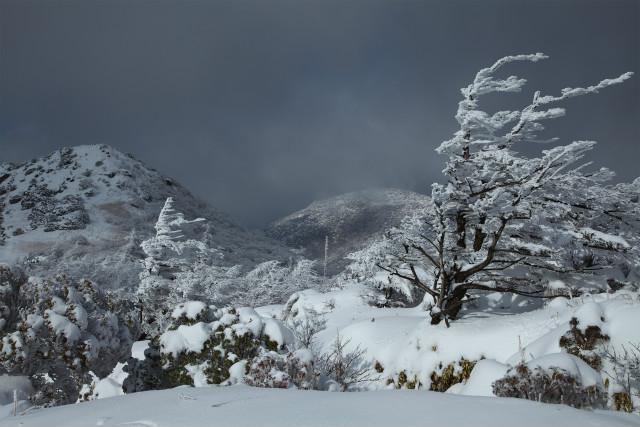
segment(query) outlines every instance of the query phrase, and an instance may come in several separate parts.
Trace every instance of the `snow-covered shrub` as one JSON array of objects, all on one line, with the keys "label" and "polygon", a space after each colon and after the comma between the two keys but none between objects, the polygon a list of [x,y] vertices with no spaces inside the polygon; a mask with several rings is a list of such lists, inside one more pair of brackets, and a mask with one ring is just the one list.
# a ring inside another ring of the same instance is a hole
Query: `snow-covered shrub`
[{"label": "snow-covered shrub", "polygon": [[[130,374],[122,388],[127,392],[132,392],[178,385],[193,385],[220,384],[230,379],[230,367],[245,360],[249,367],[254,358],[276,351],[284,351],[285,347],[293,342],[293,334],[276,319],[262,319],[252,308],[226,308],[218,309],[198,301],[191,301],[177,305],[171,316],[172,322],[165,332],[151,340],[152,345],[145,353],[145,361],[130,360],[126,371]],[[159,369],[163,372],[157,376],[166,380],[153,382],[152,377]]]},{"label": "snow-covered shrub", "polygon": [[[445,392],[454,385],[464,382],[469,379],[472,371],[478,361],[476,360],[471,361],[461,357],[459,361],[455,361],[448,364],[439,363],[436,369],[429,374],[430,383],[429,390],[440,392]],[[387,379],[387,385],[392,385],[397,389],[419,389],[425,387],[418,378],[418,374],[407,374],[407,370],[403,370],[393,377]]]},{"label": "snow-covered shrub", "polygon": [[446,366],[440,363],[437,370],[433,371],[430,375],[431,382],[430,389],[432,391],[444,392],[455,384],[461,383],[469,379],[472,371],[478,361],[476,360],[470,361],[462,357],[459,361],[450,363]]},{"label": "snow-covered shrub", "polygon": [[257,354],[259,348],[262,331],[262,323],[257,313],[244,309],[226,308],[212,312],[214,320],[210,323],[199,322],[191,324],[174,324],[163,334],[159,337],[160,351],[163,369],[167,372],[172,385],[194,385],[193,375],[200,369],[208,384],[219,384],[229,378],[229,368],[239,360],[251,358]]},{"label": "snow-covered shrub", "polygon": [[32,400],[38,404],[55,405],[75,402],[82,384],[91,380],[91,371],[100,378],[107,376],[118,362],[124,362],[130,354],[133,339],[137,338],[137,325],[135,319],[126,310],[126,304],[115,303],[93,283],[87,280],[72,282],[62,275],[50,279],[30,278],[20,286],[17,296],[18,305],[10,306],[0,338],[0,364],[2,372],[29,376],[36,392]]},{"label": "snow-covered shrub", "polygon": [[316,334],[326,328],[326,320],[325,315],[334,310],[336,306],[336,302],[335,298],[328,297],[323,299],[322,303],[306,303],[310,299],[324,294],[314,290],[310,289],[300,292],[298,292],[290,296],[283,309],[281,315],[281,319],[286,326],[293,331],[297,348],[305,348],[314,349],[315,338]]},{"label": "snow-covered shrub", "polygon": [[123,369],[128,375],[124,380],[122,386],[124,393],[131,393],[143,391],[158,390],[165,389],[171,387],[167,373],[163,370],[161,356],[158,347],[157,340],[151,340],[148,347],[144,352],[145,357],[142,361],[132,357],[127,362]]},{"label": "snow-covered shrub", "polygon": [[[291,328],[295,337],[296,344],[298,348],[306,348],[310,349],[314,348],[316,334],[326,328],[326,319],[319,313],[311,307],[305,309],[305,315],[301,315],[290,318],[288,324]],[[298,301],[294,299],[293,301]]]},{"label": "snow-covered shrub", "polygon": [[400,389],[404,388],[409,389],[418,389],[422,388],[422,385],[418,378],[417,374],[414,374],[410,379],[405,370],[398,373],[397,378],[389,378],[387,381],[387,385],[393,384],[396,389]]},{"label": "snow-covered shrub", "polygon": [[573,317],[569,323],[572,328],[560,338],[559,345],[569,353],[580,358],[596,370],[600,370],[601,366],[601,356],[595,351],[597,346],[609,340],[609,336],[603,334],[599,326],[595,325],[588,325],[583,332],[578,326],[579,322],[577,318]]},{"label": "snow-covered shrub", "polygon": [[603,407],[605,399],[604,385],[601,378],[596,372],[580,359],[574,356],[563,354],[551,354],[516,366],[507,371],[507,375],[493,383],[493,393],[500,397],[514,397],[548,403],[564,404],[578,408],[589,408],[598,409]]},{"label": "snow-covered shrub", "polygon": [[617,411],[633,412],[640,413],[640,344],[634,344],[630,343],[627,347],[621,345],[621,349],[609,348],[605,349],[604,355],[611,369],[604,371],[609,378],[605,381],[610,397],[612,405]]},{"label": "snow-covered shrub", "polygon": [[351,342],[350,338],[346,340],[337,333],[329,351],[319,356],[319,362],[322,372],[339,384],[343,392],[347,391],[357,384],[378,380],[379,376],[375,372],[374,368],[364,357],[366,350],[358,346],[352,350],[348,351],[347,348]]},{"label": "snow-covered shrub", "polygon": [[271,352],[255,358],[246,364],[246,375],[242,378],[246,384],[257,387],[272,388],[296,388],[306,390],[317,389],[319,374],[316,370],[313,354],[309,349],[300,349],[285,355]]},{"label": "snow-covered shrub", "polygon": [[20,300],[20,287],[27,282],[27,277],[21,269],[15,266],[11,266],[7,264],[0,264],[0,331],[3,331],[5,326],[15,324],[19,318],[20,310],[26,307],[27,301]]},{"label": "snow-covered shrub", "polygon": [[374,292],[365,296],[369,303],[378,307],[397,307],[414,306],[421,301],[424,296],[424,291],[414,286],[402,278],[391,275],[379,268],[378,264],[387,262],[388,254],[398,250],[398,242],[383,237],[361,250],[347,255],[347,259],[351,261],[339,278],[341,283],[363,283],[369,286]]}]

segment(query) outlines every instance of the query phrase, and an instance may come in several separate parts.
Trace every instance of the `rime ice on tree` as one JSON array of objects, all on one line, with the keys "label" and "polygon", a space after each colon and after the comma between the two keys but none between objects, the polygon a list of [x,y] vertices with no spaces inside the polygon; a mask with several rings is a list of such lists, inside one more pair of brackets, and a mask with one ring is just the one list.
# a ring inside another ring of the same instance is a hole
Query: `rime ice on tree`
[{"label": "rime ice on tree", "polygon": [[517,144],[557,141],[539,139],[536,133],[543,130],[542,120],[562,117],[566,110],[549,105],[572,97],[593,93],[628,79],[633,73],[626,73],[615,79],[608,79],[588,88],[566,88],[557,96],[543,96],[536,91],[530,104],[520,110],[488,113],[479,109],[479,97],[492,92],[519,92],[527,81],[514,76],[497,80],[493,75],[498,68],[515,61],[538,61],[547,57],[539,54],[509,56],[478,72],[473,82],[462,90],[463,97],[456,115],[460,128],[451,139],[442,143],[436,151],[449,157],[445,170],[447,185],[434,184],[432,191],[433,206],[425,217],[407,218],[402,228],[390,233],[394,256],[392,260],[382,260],[378,265],[393,276],[405,279],[425,294],[425,305],[430,311],[433,323],[455,318],[464,303],[470,301],[468,292],[477,290],[507,292],[535,297],[537,285],[554,276],[567,280],[594,273],[598,267],[624,263],[625,255],[633,246],[627,242],[637,238],[638,219],[626,216],[625,211],[637,211],[637,197],[628,203],[636,207],[627,209],[620,205],[625,196],[611,194],[624,188],[604,188],[604,184],[613,174],[606,168],[587,174],[578,162],[596,143],[591,141],[578,141],[544,150],[540,157],[528,157],[515,151]]}]

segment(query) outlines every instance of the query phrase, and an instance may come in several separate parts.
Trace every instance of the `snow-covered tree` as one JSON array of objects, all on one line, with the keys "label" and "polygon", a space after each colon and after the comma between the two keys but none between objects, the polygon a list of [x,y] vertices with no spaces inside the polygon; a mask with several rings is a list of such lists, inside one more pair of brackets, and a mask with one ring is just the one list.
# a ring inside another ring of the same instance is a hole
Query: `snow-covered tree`
[{"label": "snow-covered tree", "polygon": [[237,305],[246,305],[254,307],[271,304],[280,304],[286,302],[290,295],[301,290],[318,287],[321,281],[315,270],[315,261],[303,258],[296,261],[291,267],[283,265],[275,260],[260,263],[243,277],[235,279],[232,283],[233,288],[228,290],[232,304]]},{"label": "snow-covered tree", "polygon": [[[584,249],[601,256],[626,257],[631,249],[629,231],[638,232],[638,218],[631,218],[623,212],[637,211],[637,203],[610,194],[624,189],[603,186],[613,173],[605,168],[589,173],[579,162],[596,142],[578,141],[543,150],[539,157],[530,157],[517,152],[519,146],[536,142],[555,142],[556,139],[542,140],[535,134],[543,129],[542,121],[563,116],[566,110],[552,105],[569,98],[592,93],[630,78],[631,72],[586,88],[566,88],[557,96],[544,96],[536,91],[530,104],[519,110],[488,113],[479,109],[480,96],[494,92],[519,92],[527,81],[513,76],[504,79],[494,78],[494,73],[503,66],[515,61],[538,61],[547,57],[541,54],[504,57],[488,68],[480,70],[471,84],[462,90],[463,97],[456,115],[460,128],[451,139],[442,143],[435,151],[449,157],[444,172],[448,183],[432,185],[432,208],[422,217],[407,218],[401,228],[390,231],[389,238],[400,250],[377,264],[392,276],[403,278],[425,293],[425,308],[429,309],[433,324],[455,318],[464,303],[470,300],[469,291],[495,291],[537,296],[538,286],[553,276],[570,280],[577,274],[594,274],[599,265],[572,262],[571,253]],[[622,228],[619,215],[626,216],[627,224]]]},{"label": "snow-covered tree", "polygon": [[126,361],[130,353],[132,342],[139,335],[139,328],[126,303],[112,300],[94,284],[87,280],[71,282],[64,276],[55,276],[50,279],[28,278],[14,269],[3,266],[0,270],[2,305],[2,330],[0,334],[0,373],[28,375],[36,392],[32,399],[35,403],[49,405],[72,403],[76,401],[82,384],[91,382],[91,371],[100,378],[106,377],[113,369],[117,363]]},{"label": "snow-covered tree", "polygon": [[351,262],[346,267],[344,272],[339,276],[338,281],[343,286],[352,283],[365,283],[373,290],[365,296],[370,303],[380,307],[415,305],[416,301],[420,301],[424,294],[422,290],[406,280],[389,274],[377,266],[381,263],[393,262],[394,256],[392,254],[401,251],[401,246],[397,240],[387,239],[384,235],[382,238],[373,242],[359,251],[346,255]]},{"label": "snow-covered tree", "polygon": [[215,266],[213,262],[221,258],[221,253],[205,244],[207,228],[204,219],[186,220],[183,214],[175,209],[173,199],[169,197],[160,213],[155,226],[156,230],[155,236],[142,242],[141,246],[146,256],[144,260],[144,268],[140,275],[140,283],[137,293],[141,306],[143,328],[146,334],[155,335],[163,332],[169,322],[170,311],[176,304],[189,299],[201,299],[214,300],[221,296],[216,293],[223,285],[217,282],[229,280],[239,273],[238,269]]}]

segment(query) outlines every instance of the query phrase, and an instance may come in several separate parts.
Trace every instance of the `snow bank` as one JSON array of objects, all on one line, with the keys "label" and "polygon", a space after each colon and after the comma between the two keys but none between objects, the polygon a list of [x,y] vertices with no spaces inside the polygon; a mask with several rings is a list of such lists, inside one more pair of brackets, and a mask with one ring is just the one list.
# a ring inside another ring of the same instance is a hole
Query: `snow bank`
[{"label": "snow bank", "polygon": [[491,359],[485,359],[477,362],[471,373],[469,378],[466,383],[459,383],[450,388],[446,393],[450,393],[462,395],[475,396],[487,396],[494,397],[492,386],[493,382],[505,376],[510,366]]}]

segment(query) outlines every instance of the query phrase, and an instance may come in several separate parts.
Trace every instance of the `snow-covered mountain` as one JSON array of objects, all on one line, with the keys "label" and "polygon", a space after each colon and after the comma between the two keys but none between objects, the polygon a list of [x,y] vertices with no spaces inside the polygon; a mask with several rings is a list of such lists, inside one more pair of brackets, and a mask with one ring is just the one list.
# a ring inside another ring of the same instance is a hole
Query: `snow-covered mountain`
[{"label": "snow-covered mountain", "polygon": [[134,158],[105,145],[85,145],[56,151],[44,157],[21,164],[5,163],[0,166],[0,243],[0,261],[13,262],[27,259],[31,270],[52,273],[57,271],[76,276],[83,276],[96,281],[106,288],[131,288],[138,280],[139,265],[135,261],[143,257],[139,243],[155,234],[154,226],[165,201],[168,197],[174,198],[174,206],[190,219],[205,218],[212,246],[223,255],[219,261],[221,265],[242,265],[248,268],[262,261],[288,258],[290,250],[280,243],[245,229],[227,215],[199,200],[173,179]]},{"label": "snow-covered mountain", "polygon": [[430,199],[426,196],[408,190],[385,188],[348,193],[313,203],[307,207],[269,225],[265,231],[268,236],[281,241],[291,247],[305,249],[304,256],[323,262],[326,237],[328,237],[328,267],[333,273],[346,265],[345,255],[361,249],[374,239],[378,238],[388,229],[399,225],[404,217],[427,207]]}]

